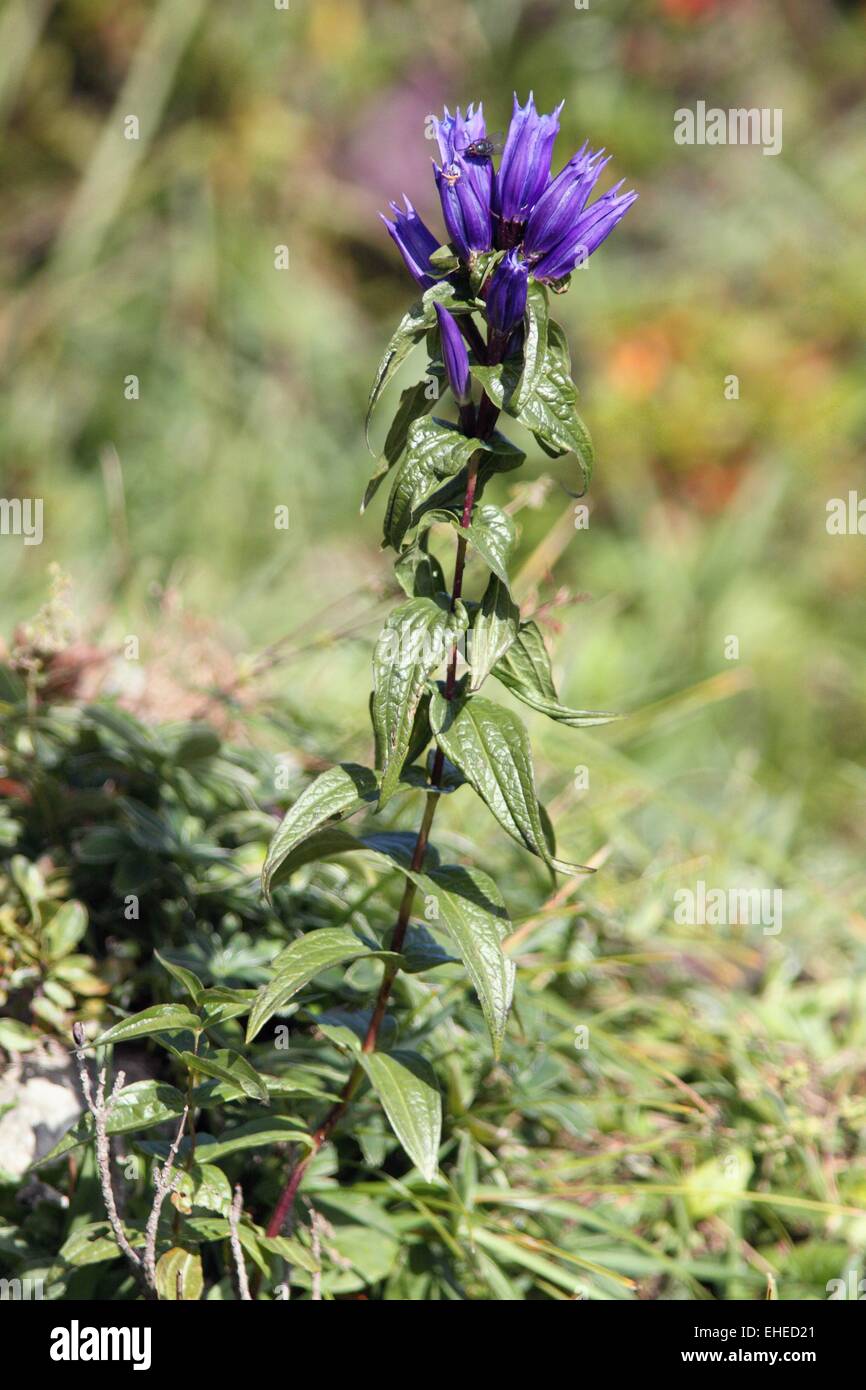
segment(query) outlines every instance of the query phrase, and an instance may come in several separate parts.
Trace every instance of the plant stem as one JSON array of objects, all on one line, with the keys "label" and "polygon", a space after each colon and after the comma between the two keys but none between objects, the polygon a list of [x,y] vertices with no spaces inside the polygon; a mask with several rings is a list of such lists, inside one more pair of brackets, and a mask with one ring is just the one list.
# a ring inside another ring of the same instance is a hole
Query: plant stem
[{"label": "plant stem", "polygon": [[[281,1233],[308,1165],[326,1141],[346,1111],[364,1075],[364,1069],[359,1061],[354,1066],[338,1100],[314,1133],[310,1150],[296,1163],[282,1192],[267,1227],[267,1236],[273,1238]],[[422,869],[434,817],[441,794],[439,790],[444,766],[444,754],[437,747],[431,770],[431,782],[411,861],[411,871],[417,873]],[[499,412],[485,393],[477,414],[473,404],[461,407],[459,414],[460,427],[466,435],[487,439],[494,428]],[[379,1033],[399,965],[386,966],[363,1044],[363,1053],[370,1053],[376,1049]],[[407,878],[389,948],[398,955],[402,949],[409,923],[416,890],[415,882]],[[479,458],[477,452],[468,464],[466,489],[461,520],[462,529],[466,529],[471,521],[477,487]],[[466,557],[467,539],[460,535],[457,544],[451,599],[452,612],[461,596]],[[454,699],[458,648],[456,642],[450,652],[444,693],[447,700]]]}]

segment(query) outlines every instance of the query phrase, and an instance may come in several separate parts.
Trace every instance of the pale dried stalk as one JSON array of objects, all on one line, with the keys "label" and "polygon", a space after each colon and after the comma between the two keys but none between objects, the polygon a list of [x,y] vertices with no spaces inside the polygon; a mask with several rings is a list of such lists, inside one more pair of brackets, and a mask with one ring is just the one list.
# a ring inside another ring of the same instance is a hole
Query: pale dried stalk
[{"label": "pale dried stalk", "polygon": [[[110,1144],[107,1129],[108,1118],[125,1081],[124,1072],[118,1072],[109,1097],[105,1096],[106,1078],[105,1067],[99,1072],[96,1093],[94,1097],[83,1049],[77,1046],[75,1054],[84,1098],[94,1122],[97,1164],[102,1195],[110,1226],[120,1249],[140,1275],[142,1266],[141,1258],[129,1243],[120,1218],[112,1185]],[[76,1044],[80,1041],[80,1034],[75,1033]]]},{"label": "pale dried stalk", "polygon": [[156,1291],[156,1245],[159,1219],[165,1198],[175,1186],[175,1181],[172,1177],[173,1167],[183,1135],[190,1107],[185,1106],[181,1118],[177,1134],[172,1144],[164,1165],[155,1167],[154,1174],[156,1192],[145,1230],[144,1265],[145,1277],[150,1288]]},{"label": "pale dried stalk", "polygon": [[241,1301],[252,1301],[244,1258],[239,1236],[239,1223],[241,1218],[243,1206],[243,1196],[241,1185],[236,1185],[234,1195],[228,1217],[230,1232],[230,1243],[236,1271],[240,1296]]}]

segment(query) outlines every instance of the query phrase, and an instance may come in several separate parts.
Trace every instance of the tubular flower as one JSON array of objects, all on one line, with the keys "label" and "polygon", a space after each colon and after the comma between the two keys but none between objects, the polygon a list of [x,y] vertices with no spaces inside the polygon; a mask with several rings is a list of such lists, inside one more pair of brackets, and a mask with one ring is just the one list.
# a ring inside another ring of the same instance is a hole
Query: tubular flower
[{"label": "tubular flower", "polygon": [[503,337],[507,337],[522,320],[526,306],[528,285],[528,265],[520,257],[516,249],[512,249],[498,264],[491,278],[487,299],[487,317],[491,328]]},{"label": "tubular flower", "polygon": [[494,174],[492,162],[489,154],[473,154],[472,150],[479,146],[486,149],[487,135],[482,106],[479,102],[477,109],[470,103],[464,118],[459,107],[453,117],[446,106],[444,121],[435,121],[434,126],[442,163],[442,169],[447,172],[453,164],[460,168],[461,176],[471,188],[475,199],[482,207],[490,208],[493,204]]},{"label": "tubular flower", "polygon": [[533,208],[527,222],[524,239],[524,250],[529,259],[539,259],[568,234],[583,210],[603,169],[609,161],[602,159],[603,151],[589,152],[586,142],[569,162],[549,184]]},{"label": "tubular flower", "polygon": [[394,201],[390,205],[396,217],[392,220],[380,214],[381,219],[398,248],[412,277],[426,290],[436,282],[430,272],[429,256],[439,248],[440,244],[421,219],[404,194],[405,212]]},{"label": "tubular flower", "polygon": [[444,120],[435,122],[434,127],[442,161],[441,167],[434,164],[434,171],[446,227],[461,259],[469,260],[473,253],[486,251],[492,248],[492,208],[494,188],[494,171],[489,154],[474,154],[473,149],[486,141],[486,127],[481,104],[476,108],[471,103],[464,117],[459,107],[453,117],[446,107]]},{"label": "tubular flower", "polygon": [[467,405],[471,398],[471,382],[468,352],[460,330],[453,315],[437,302],[435,308],[440,328],[443,356],[448,381],[454,396],[459,405]]},{"label": "tubular flower", "polygon": [[[638,197],[635,191],[621,193],[622,182],[591,202],[599,178],[609,161],[602,150],[590,150],[586,142],[553,179],[550,159],[559,128],[562,103],[549,113],[538,113],[532,92],[523,106],[515,93],[512,118],[498,174],[494,172],[492,157],[497,141],[488,138],[482,105],[469,104],[464,114],[459,107],[433,122],[441,162],[433,167],[448,238],[461,264],[473,270],[478,256],[494,249],[507,252],[490,279],[487,302],[487,318],[497,335],[514,329],[525,304],[528,278],[551,283],[563,280],[599,247]],[[395,218],[382,217],[414,279],[425,289],[444,278],[430,264],[430,255],[439,248],[436,239],[406,199],[405,211],[391,203]],[[462,271],[446,276],[455,285]]]},{"label": "tubular flower", "polygon": [[530,93],[527,103],[522,108],[515,93],[512,118],[496,182],[498,217],[497,241],[500,246],[509,247],[519,243],[527,217],[550,182],[552,149],[559,131],[559,118],[563,102],[551,114],[541,115],[535,109],[534,94]]},{"label": "tubular flower", "polygon": [[492,245],[492,224],[490,203],[480,196],[471,179],[469,165],[462,155],[457,155],[445,169],[434,166],[435,178],[440,197],[443,217],[450,239],[462,260],[469,261],[475,253],[489,250]]},{"label": "tubular flower", "polygon": [[558,239],[552,241],[547,251],[535,260],[528,246],[527,249],[534,277],[540,280],[558,280],[568,275],[586,260],[606,238],[639,196],[633,191],[623,195],[618,194],[619,184],[587,207],[563,226]]}]

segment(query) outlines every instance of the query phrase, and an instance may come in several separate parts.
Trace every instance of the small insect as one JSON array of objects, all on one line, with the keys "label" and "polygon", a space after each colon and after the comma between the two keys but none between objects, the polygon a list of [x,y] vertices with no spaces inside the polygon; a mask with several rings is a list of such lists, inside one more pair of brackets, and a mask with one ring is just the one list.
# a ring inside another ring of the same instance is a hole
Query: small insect
[{"label": "small insect", "polygon": [[502,149],[503,143],[501,134],[497,134],[473,141],[460,150],[461,154],[469,158],[490,159]]},{"label": "small insect", "polygon": [[461,170],[453,163],[442,171],[442,177],[444,181],[453,187],[461,177]]}]

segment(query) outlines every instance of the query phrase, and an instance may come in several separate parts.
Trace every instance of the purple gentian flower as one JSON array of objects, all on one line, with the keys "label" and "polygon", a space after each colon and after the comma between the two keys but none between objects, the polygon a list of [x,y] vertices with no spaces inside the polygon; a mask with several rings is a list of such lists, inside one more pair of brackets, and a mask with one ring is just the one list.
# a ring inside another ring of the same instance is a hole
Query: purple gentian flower
[{"label": "purple gentian flower", "polygon": [[459,157],[465,162],[460,176],[466,179],[473,191],[478,202],[490,208],[493,202],[494,174],[491,158],[471,155],[467,152],[472,146],[485,141],[487,136],[483,107],[480,102],[477,109],[470,103],[464,118],[459,107],[453,117],[445,107],[445,119],[434,123],[443,169],[447,171],[452,164],[457,165]]},{"label": "purple gentian flower", "polygon": [[[565,278],[602,243],[637,198],[636,192],[620,193],[621,182],[592,203],[588,202],[608,161],[602,150],[590,151],[586,142],[554,179],[550,177],[551,152],[559,129],[560,105],[549,114],[538,114],[532,92],[523,107],[515,94],[513,115],[498,177],[494,175],[482,106],[470,104],[465,115],[459,109],[434,122],[442,165],[433,165],[449,240],[464,264],[494,247],[509,253],[498,265],[488,288],[487,317],[501,351],[524,316],[528,277],[553,283]],[[429,261],[440,245],[406,198],[405,211],[392,202],[394,220],[382,217],[415,280],[425,290],[440,280]],[[470,336],[474,328],[470,321],[462,330]]]},{"label": "purple gentian flower", "polygon": [[511,249],[497,265],[492,275],[486,301],[488,322],[495,333],[503,339],[507,338],[523,319],[526,306],[528,283],[528,265],[520,257],[516,249]]},{"label": "purple gentian flower", "polygon": [[389,203],[396,216],[393,221],[381,214],[381,218],[401,253],[410,273],[420,286],[426,290],[437,281],[430,273],[430,268],[429,256],[440,248],[440,243],[429,230],[404,194],[405,212],[394,202]]},{"label": "purple gentian flower", "polygon": [[486,138],[486,127],[481,104],[476,110],[471,103],[464,118],[459,107],[453,117],[445,107],[445,119],[434,123],[443,165],[433,165],[446,227],[461,259],[469,261],[474,253],[486,251],[492,248],[492,211],[494,176],[491,158],[474,156],[466,153],[471,145]]},{"label": "purple gentian flower", "polygon": [[[587,207],[564,228],[556,217],[551,220],[561,228],[559,236],[542,255],[528,244],[524,247],[531,262],[532,273],[536,279],[557,281],[568,275],[589,257],[606,238],[639,196],[633,191],[623,195],[618,192],[622,182]],[[527,244],[529,241],[529,229],[527,229]]]},{"label": "purple gentian flower", "polygon": [[439,322],[444,362],[449,384],[456,400],[460,406],[468,404],[471,398],[471,381],[469,360],[466,346],[454,316],[436,301],[434,306]]},{"label": "purple gentian flower", "polygon": [[496,182],[497,209],[500,220],[497,240],[502,247],[514,246],[521,240],[523,227],[533,207],[549,183],[552,151],[559,129],[559,118],[564,102],[548,115],[539,115],[535,109],[534,96],[531,91],[526,105],[522,108],[515,93],[512,118]]},{"label": "purple gentian flower", "polygon": [[487,251],[492,247],[492,221],[489,201],[481,201],[468,175],[468,163],[459,154],[445,170],[435,167],[435,176],[442,206],[443,216],[449,236],[462,260],[470,261],[475,253]]},{"label": "purple gentian flower", "polygon": [[603,169],[610,159],[602,160],[603,150],[589,152],[586,142],[547,187],[533,208],[527,222],[524,240],[525,253],[532,259],[539,259],[569,234],[583,210]]}]

